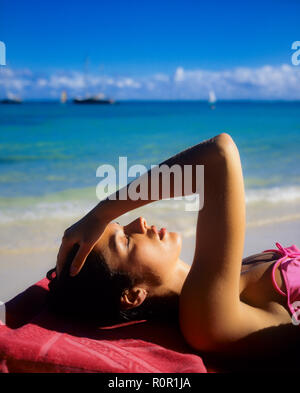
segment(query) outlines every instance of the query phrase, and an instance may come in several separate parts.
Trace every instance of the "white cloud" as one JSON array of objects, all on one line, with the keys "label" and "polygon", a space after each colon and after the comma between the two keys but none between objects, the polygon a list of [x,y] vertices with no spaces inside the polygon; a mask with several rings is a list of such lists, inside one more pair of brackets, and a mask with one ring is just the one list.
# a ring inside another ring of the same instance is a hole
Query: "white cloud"
[{"label": "white cloud", "polygon": [[300,68],[284,64],[276,67],[267,65],[257,68],[238,67],[233,69],[217,71],[212,71],[199,69],[193,70],[185,70],[181,67],[177,68],[174,77],[174,82],[181,86],[179,88],[183,95],[192,98],[203,98],[203,92],[206,94],[209,89],[214,89],[218,97],[224,99],[300,99]]},{"label": "white cloud", "polygon": [[122,79],[114,81],[111,84],[115,85],[120,88],[129,87],[136,89],[140,88],[141,86],[141,84],[134,80],[130,78],[122,78]]},{"label": "white cloud", "polygon": [[169,76],[165,74],[160,73],[158,74],[153,75],[153,79],[157,81],[165,82],[169,82],[170,81],[170,77]]},{"label": "white cloud", "polygon": [[186,69],[180,66],[175,71],[173,75],[167,75],[163,73],[158,73],[148,76],[139,77],[100,75],[94,74],[86,75],[77,71],[58,71],[49,75],[32,72],[28,69],[18,70],[5,67],[0,68],[0,96],[6,96],[9,92],[18,94],[24,98],[40,98],[59,97],[62,90],[67,90],[69,96],[103,93],[116,99],[199,99],[207,99],[209,90],[214,89],[218,99],[300,99],[300,67],[284,64],[280,66],[265,65],[257,68],[243,67],[222,70]]},{"label": "white cloud", "polygon": [[74,72],[69,75],[51,75],[48,81],[48,86],[55,89],[69,88],[72,89],[81,89],[86,87],[87,86],[87,82],[82,74],[75,72]]},{"label": "white cloud", "polygon": [[[183,68],[182,67],[178,67],[175,72],[174,77],[174,81],[176,82],[180,82],[184,81],[186,74]],[[196,75],[196,72],[193,73]]]},{"label": "white cloud", "polygon": [[0,93],[1,91],[5,91],[8,93],[12,91],[19,93],[19,92],[23,91],[26,87],[30,87],[31,83],[30,78],[30,74],[27,69],[20,71],[15,72],[15,71],[7,67],[1,67],[0,70]]}]

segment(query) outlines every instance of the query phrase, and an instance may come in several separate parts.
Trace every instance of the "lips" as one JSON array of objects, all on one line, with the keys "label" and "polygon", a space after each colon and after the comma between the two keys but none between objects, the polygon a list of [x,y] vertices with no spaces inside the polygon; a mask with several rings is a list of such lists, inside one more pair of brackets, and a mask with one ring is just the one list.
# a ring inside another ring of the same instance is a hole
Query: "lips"
[{"label": "lips", "polygon": [[156,235],[157,233],[157,237],[158,236],[160,240],[164,240],[163,239],[167,231],[166,228],[162,228],[158,231],[156,226],[152,225],[154,226],[151,226],[151,228]]},{"label": "lips", "polygon": [[167,232],[166,228],[161,228],[161,230],[159,232],[159,236],[160,240],[162,240]]},{"label": "lips", "polygon": [[160,241],[161,239],[162,241],[167,231],[166,228],[161,228],[159,232]]}]

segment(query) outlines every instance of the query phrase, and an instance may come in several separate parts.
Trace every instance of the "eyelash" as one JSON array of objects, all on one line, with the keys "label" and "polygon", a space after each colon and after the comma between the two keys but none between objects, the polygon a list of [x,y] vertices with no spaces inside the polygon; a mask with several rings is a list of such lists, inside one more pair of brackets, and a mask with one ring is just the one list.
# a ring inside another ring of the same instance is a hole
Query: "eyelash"
[{"label": "eyelash", "polygon": [[[127,240],[127,248],[128,246],[129,248],[130,238],[129,236],[125,234],[125,236]],[[119,225],[121,224],[119,222],[115,222]]]}]

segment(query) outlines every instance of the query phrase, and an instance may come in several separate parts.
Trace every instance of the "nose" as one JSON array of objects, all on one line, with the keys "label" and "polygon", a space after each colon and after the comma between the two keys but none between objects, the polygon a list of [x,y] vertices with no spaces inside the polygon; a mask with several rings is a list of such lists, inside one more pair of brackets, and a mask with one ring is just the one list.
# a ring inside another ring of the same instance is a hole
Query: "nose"
[{"label": "nose", "polygon": [[140,217],[138,218],[123,228],[128,232],[131,233],[139,233],[143,234],[147,232],[147,224],[146,220],[142,217]]}]

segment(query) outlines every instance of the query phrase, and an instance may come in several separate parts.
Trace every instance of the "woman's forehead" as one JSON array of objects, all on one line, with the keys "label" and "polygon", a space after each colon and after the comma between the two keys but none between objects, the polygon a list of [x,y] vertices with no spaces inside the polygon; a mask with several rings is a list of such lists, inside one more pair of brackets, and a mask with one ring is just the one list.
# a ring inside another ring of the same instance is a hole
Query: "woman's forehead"
[{"label": "woman's forehead", "polygon": [[94,247],[96,251],[101,253],[107,262],[111,261],[118,251],[116,245],[116,237],[119,230],[122,230],[122,228],[119,224],[115,223],[112,223],[108,224],[99,240]]}]

